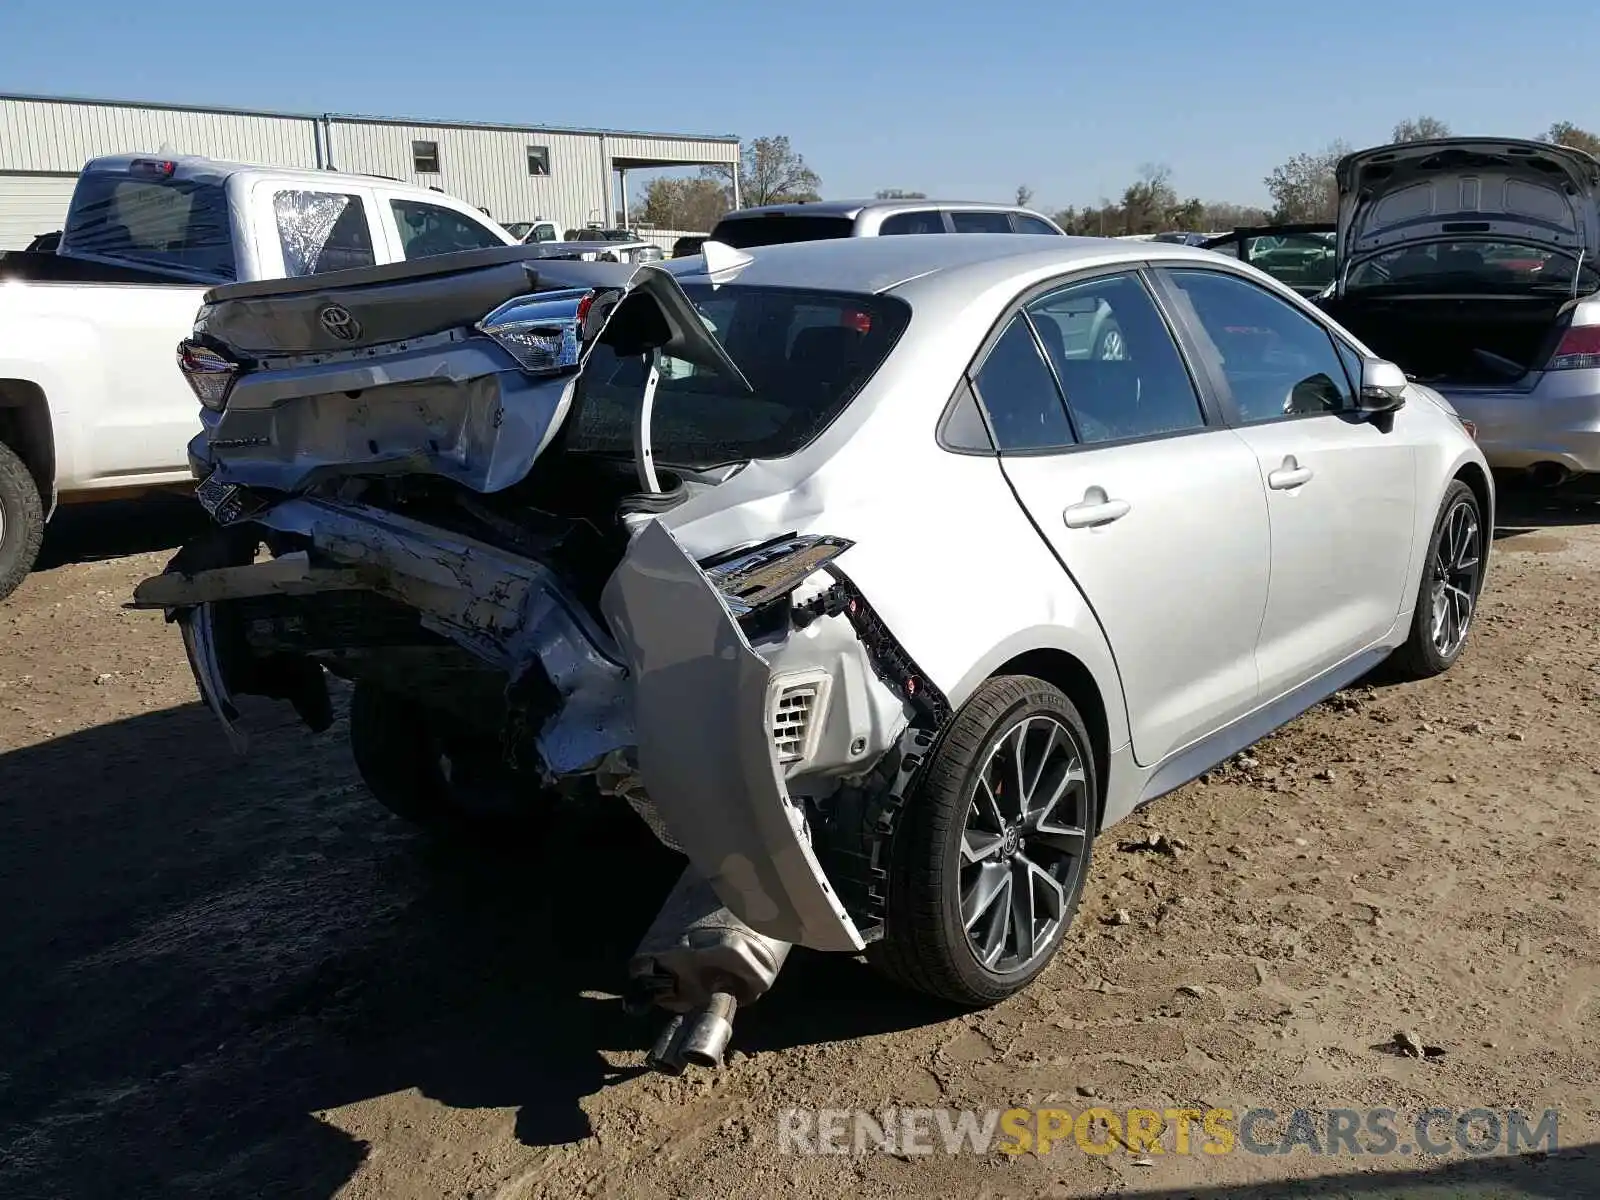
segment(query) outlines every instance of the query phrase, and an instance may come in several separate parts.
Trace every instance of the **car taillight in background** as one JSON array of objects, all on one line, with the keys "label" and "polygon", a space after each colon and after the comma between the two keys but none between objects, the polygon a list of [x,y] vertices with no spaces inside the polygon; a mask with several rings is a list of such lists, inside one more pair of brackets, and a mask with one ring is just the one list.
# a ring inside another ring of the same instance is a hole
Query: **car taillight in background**
[{"label": "car taillight in background", "polygon": [[1545,369],[1553,370],[1600,368],[1600,326],[1576,326],[1568,329]]},{"label": "car taillight in background", "polygon": [[210,349],[193,341],[186,340],[180,343],[177,353],[178,366],[202,405],[216,413],[225,410],[228,395],[238,375],[239,365]]}]

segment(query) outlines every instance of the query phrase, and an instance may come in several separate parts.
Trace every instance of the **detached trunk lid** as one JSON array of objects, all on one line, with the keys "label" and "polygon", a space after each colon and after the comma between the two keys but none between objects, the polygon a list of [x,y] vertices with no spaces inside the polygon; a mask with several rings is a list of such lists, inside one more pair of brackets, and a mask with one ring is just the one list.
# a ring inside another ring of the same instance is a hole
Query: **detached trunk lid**
[{"label": "detached trunk lid", "polygon": [[1341,289],[1352,265],[1374,254],[1424,242],[1481,239],[1527,243],[1593,261],[1600,253],[1600,223],[1596,217],[1600,196],[1600,162],[1582,151],[1552,144],[1514,139],[1448,138],[1375,147],[1345,156],[1335,168],[1339,193],[1338,238],[1339,281]]}]

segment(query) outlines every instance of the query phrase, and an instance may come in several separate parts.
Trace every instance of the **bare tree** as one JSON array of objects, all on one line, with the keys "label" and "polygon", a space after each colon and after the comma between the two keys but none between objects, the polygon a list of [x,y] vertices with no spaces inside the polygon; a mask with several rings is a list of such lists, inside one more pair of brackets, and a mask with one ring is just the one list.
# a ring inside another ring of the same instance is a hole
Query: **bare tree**
[{"label": "bare tree", "polygon": [[1332,221],[1337,211],[1337,191],[1335,168],[1339,159],[1350,151],[1343,141],[1335,141],[1320,152],[1300,154],[1274,168],[1264,180],[1265,186],[1274,203],[1272,220],[1286,223]]},{"label": "bare tree", "polygon": [[927,194],[920,191],[911,191],[895,188],[878,189],[874,197],[879,200],[918,200],[927,198]]},{"label": "bare tree", "polygon": [[650,222],[658,229],[708,232],[729,207],[727,195],[716,181],[703,178],[671,178],[659,177],[649,182],[635,203],[635,211],[640,220]]},{"label": "bare tree", "polygon": [[[820,197],[821,178],[792,147],[787,135],[756,138],[744,146],[738,169],[738,199],[741,204],[749,206],[815,200]],[[719,183],[729,190],[731,200],[734,167],[703,167],[702,177]]]},{"label": "bare tree", "polygon": [[1570,122],[1555,122],[1545,133],[1539,135],[1538,140],[1581,150],[1600,158],[1600,137]]},{"label": "bare tree", "polygon": [[1424,115],[1413,118],[1408,118],[1397,123],[1392,129],[1392,142],[1402,143],[1431,140],[1450,136],[1450,129],[1446,123],[1432,116]]},{"label": "bare tree", "polygon": [[1015,195],[1015,204],[1020,207],[1026,207],[1030,205],[1034,195],[1033,189],[1025,184],[1021,184],[1016,188]]}]

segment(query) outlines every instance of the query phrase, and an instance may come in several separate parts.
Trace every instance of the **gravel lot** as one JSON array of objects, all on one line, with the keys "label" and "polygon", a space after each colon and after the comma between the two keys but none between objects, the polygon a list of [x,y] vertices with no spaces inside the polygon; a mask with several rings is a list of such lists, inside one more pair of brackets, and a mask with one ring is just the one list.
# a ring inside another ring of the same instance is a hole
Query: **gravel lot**
[{"label": "gravel lot", "polygon": [[[251,759],[235,761],[195,697],[177,636],[157,615],[118,607],[195,522],[189,504],[73,511],[53,530],[46,563],[0,611],[0,1196],[504,1197],[813,1195],[1600,1196],[1600,507],[1529,506],[1506,519],[1473,643],[1454,673],[1425,685],[1356,687],[1102,838],[1080,919],[1053,968],[1028,993],[984,1014],[955,1015],[892,989],[853,961],[797,954],[773,994],[739,1018],[736,1059],[722,1075],[666,1079],[640,1070],[654,1027],[625,1017],[617,997],[627,956],[679,868],[627,813],[569,813],[540,843],[472,850],[434,845],[377,809],[355,780],[340,727],[313,738],[272,707],[251,709],[261,731]],[[1512,1158],[1087,1155],[1068,1145],[1048,1155],[801,1157],[776,1153],[777,1113],[790,1106],[999,1108],[1033,1103],[1112,1106],[1560,1108],[1560,1152]],[[1444,1052],[1420,1059],[1394,1053],[1393,1035],[1407,1031]],[[1124,847],[1159,833],[1188,846],[1174,855]]]}]

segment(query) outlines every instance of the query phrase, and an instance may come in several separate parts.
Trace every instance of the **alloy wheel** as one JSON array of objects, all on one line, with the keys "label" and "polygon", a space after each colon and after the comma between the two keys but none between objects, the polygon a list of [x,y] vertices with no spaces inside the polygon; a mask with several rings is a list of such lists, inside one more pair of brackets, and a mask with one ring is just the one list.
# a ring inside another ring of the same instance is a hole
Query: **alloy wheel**
[{"label": "alloy wheel", "polygon": [[1480,526],[1474,506],[1466,500],[1458,500],[1445,517],[1432,565],[1431,604],[1431,637],[1434,648],[1441,658],[1448,659],[1458,653],[1466,638],[1473,617],[1482,557],[1482,540]]},{"label": "alloy wheel", "polygon": [[971,949],[983,967],[998,974],[1024,970],[1052,949],[1086,866],[1086,822],[1090,808],[1082,751],[1067,726],[1047,715],[1024,716],[996,739],[972,786],[961,846],[960,883],[961,920]]},{"label": "alloy wheel", "polygon": [[1124,342],[1120,329],[1113,327],[1107,331],[1101,341],[1099,359],[1103,361],[1121,361],[1126,357]]}]

